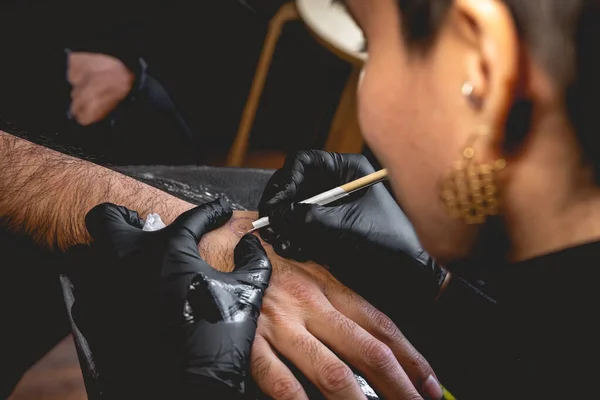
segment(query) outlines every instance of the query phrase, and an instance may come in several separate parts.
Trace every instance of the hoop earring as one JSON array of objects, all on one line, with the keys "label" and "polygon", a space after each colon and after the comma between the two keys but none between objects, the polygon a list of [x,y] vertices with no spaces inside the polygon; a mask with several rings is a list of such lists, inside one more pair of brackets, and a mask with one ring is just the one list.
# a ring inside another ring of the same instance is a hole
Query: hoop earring
[{"label": "hoop earring", "polygon": [[441,197],[447,211],[452,217],[463,220],[466,224],[483,224],[489,216],[494,216],[498,214],[500,209],[500,199],[497,178],[498,173],[506,167],[506,160],[501,158],[492,163],[480,164],[474,162],[475,150],[471,144],[463,150],[462,159],[458,161],[452,170],[448,172],[442,183]]}]

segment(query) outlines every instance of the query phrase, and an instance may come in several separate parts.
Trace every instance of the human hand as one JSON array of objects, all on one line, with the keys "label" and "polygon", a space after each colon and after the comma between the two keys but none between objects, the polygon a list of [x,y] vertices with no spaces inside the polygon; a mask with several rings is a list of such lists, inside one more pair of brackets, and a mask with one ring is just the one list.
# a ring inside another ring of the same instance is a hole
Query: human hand
[{"label": "human hand", "polygon": [[[329,265],[336,278],[363,294],[365,290],[374,286],[381,287],[381,280],[405,285],[400,292],[415,303],[421,300],[432,300],[439,291],[438,278],[435,274],[440,270],[423,250],[409,221],[383,184],[378,184],[355,193],[335,203],[325,206],[302,204],[298,202],[372,173],[374,169],[364,156],[355,154],[343,154],[314,150],[299,152],[287,159],[284,166],[273,175],[266,187],[259,205],[260,216],[269,216],[271,226],[261,229],[261,236],[273,246],[280,255],[298,260],[312,260]],[[364,273],[364,265],[369,265],[369,274]]]},{"label": "human hand", "polygon": [[[285,358],[310,380],[327,399],[364,399],[365,395],[348,365],[352,365],[384,399],[418,399],[420,392],[434,399],[442,397],[439,385],[430,365],[408,341],[390,319],[331,275],[325,268],[312,262],[302,263],[285,259],[277,255],[270,246],[265,248],[274,268],[269,288],[263,300],[263,306],[251,355],[251,370],[254,380],[266,395],[275,399],[307,399],[309,390],[301,385],[290,368],[280,358]],[[200,253],[211,265],[222,270],[230,270],[232,263],[232,250],[242,234],[250,228],[250,222],[258,218],[254,212],[235,212],[229,224],[204,236],[200,244]]]},{"label": "human hand", "polygon": [[82,52],[70,52],[68,59],[68,80],[72,87],[71,96],[72,102],[70,111],[77,122],[84,126],[99,122],[112,112],[122,100],[126,98],[132,89],[135,79],[134,75],[119,59],[105,54]]},{"label": "human hand", "polygon": [[[162,344],[168,343],[166,353],[172,352],[170,367],[181,375],[186,393],[206,395],[207,386],[214,386],[215,381],[222,385],[222,389],[244,392],[244,381],[248,368],[251,347],[262,300],[271,274],[271,265],[258,239],[251,235],[244,236],[234,250],[235,268],[231,273],[220,272],[214,269],[200,257],[197,247],[202,235],[221,225],[231,217],[232,211],[228,206],[217,200],[184,213],[165,229],[155,232],[141,231],[142,222],[136,212],[110,204],[104,204],[91,209],[86,218],[86,225],[93,238],[97,256],[106,258],[109,278],[102,292],[110,291],[109,300],[100,301],[106,325],[118,326],[120,331],[132,327],[131,302],[137,307],[151,309],[144,321],[151,320],[153,315],[159,316],[158,327]],[[96,355],[101,361],[103,347],[113,343],[98,343],[92,330],[88,330]],[[127,308],[126,318],[119,318],[123,308]],[[110,307],[110,298],[118,302],[117,307]],[[157,292],[158,303],[152,303]],[[128,350],[136,344],[130,342]]]}]

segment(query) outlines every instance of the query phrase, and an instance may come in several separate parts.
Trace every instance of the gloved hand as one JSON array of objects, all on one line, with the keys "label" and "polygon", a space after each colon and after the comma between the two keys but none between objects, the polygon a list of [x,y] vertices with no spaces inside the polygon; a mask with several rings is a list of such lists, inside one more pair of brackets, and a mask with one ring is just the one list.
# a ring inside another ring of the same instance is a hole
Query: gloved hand
[{"label": "gloved hand", "polygon": [[[95,295],[100,297],[91,302],[87,294],[87,305],[93,302],[94,315],[88,316],[90,307],[80,309],[74,320],[88,318],[80,327],[100,361],[106,352],[114,354],[109,371],[104,370],[105,374],[117,376],[113,379],[131,379],[133,369],[162,369],[167,375],[175,370],[174,384],[181,390],[179,397],[199,398],[207,395],[230,398],[244,392],[244,381],[246,377],[262,299],[271,275],[271,264],[258,239],[252,235],[245,235],[234,250],[235,271],[228,273],[219,272],[203,261],[196,247],[204,234],[218,227],[230,219],[232,212],[228,206],[217,200],[184,213],[171,225],[161,231],[145,232],[140,229],[144,225],[136,212],[111,204],[103,204],[92,209],[86,217],[86,225],[94,240],[95,254],[103,260],[105,270],[95,274],[94,285],[101,288]],[[166,380],[166,375],[151,370],[142,384],[152,385],[152,378]],[[152,363],[154,359],[160,359],[160,367],[145,368],[142,363]],[[112,343],[126,343],[117,355]],[[139,365],[126,365],[128,360]],[[154,341],[147,339],[157,333]],[[158,346],[160,350],[147,347]],[[170,397],[179,398],[170,392]]]},{"label": "gloved hand", "polygon": [[365,291],[379,292],[385,282],[394,286],[394,296],[406,296],[414,300],[423,299],[433,299],[438,292],[441,270],[421,247],[410,223],[384,185],[379,184],[352,194],[344,199],[326,206],[298,204],[299,202],[318,194],[362,177],[375,171],[364,156],[353,154],[341,154],[315,150],[301,151],[287,159],[283,167],[274,174],[268,183],[259,205],[260,217],[268,216],[271,225],[261,231],[262,238],[272,244],[275,250],[282,256],[299,260],[309,259],[329,265],[336,277],[355,290],[364,295]]}]

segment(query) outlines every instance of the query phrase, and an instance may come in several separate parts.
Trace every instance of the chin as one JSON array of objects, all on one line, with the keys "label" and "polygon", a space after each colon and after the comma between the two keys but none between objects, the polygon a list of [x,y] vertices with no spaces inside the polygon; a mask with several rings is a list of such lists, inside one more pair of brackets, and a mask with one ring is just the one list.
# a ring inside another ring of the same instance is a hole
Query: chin
[{"label": "chin", "polygon": [[464,262],[470,258],[471,254],[467,251],[462,251],[458,248],[449,246],[445,246],[437,244],[433,246],[423,246],[428,252],[436,261],[438,263],[443,266],[449,266],[459,264]]},{"label": "chin", "polygon": [[441,265],[451,271],[461,275],[468,275],[475,274],[479,271],[487,269],[493,269],[501,265],[506,262],[510,244],[507,238],[501,234],[501,231],[492,229],[493,224],[487,224],[483,226],[472,227],[474,229],[467,229],[468,234],[444,240],[438,240],[437,243],[431,243],[431,249],[429,254]]},{"label": "chin", "polygon": [[418,234],[424,249],[440,264],[444,266],[449,266],[462,263],[473,258],[473,250],[477,235],[477,231],[465,226],[458,226],[453,229],[449,226],[439,226],[436,230],[436,235]]}]

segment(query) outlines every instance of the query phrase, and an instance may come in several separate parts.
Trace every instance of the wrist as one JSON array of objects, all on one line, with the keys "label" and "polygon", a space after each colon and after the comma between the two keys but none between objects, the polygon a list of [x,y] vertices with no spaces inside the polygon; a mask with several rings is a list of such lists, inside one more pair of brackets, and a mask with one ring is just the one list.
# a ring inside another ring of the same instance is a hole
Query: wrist
[{"label": "wrist", "polygon": [[[166,225],[169,225],[174,222],[177,217],[195,207],[197,205],[166,195],[170,197],[165,201],[164,205],[161,210],[151,211],[153,210],[148,210],[148,214],[154,212],[158,214]],[[140,216],[146,220],[147,215]]]}]

